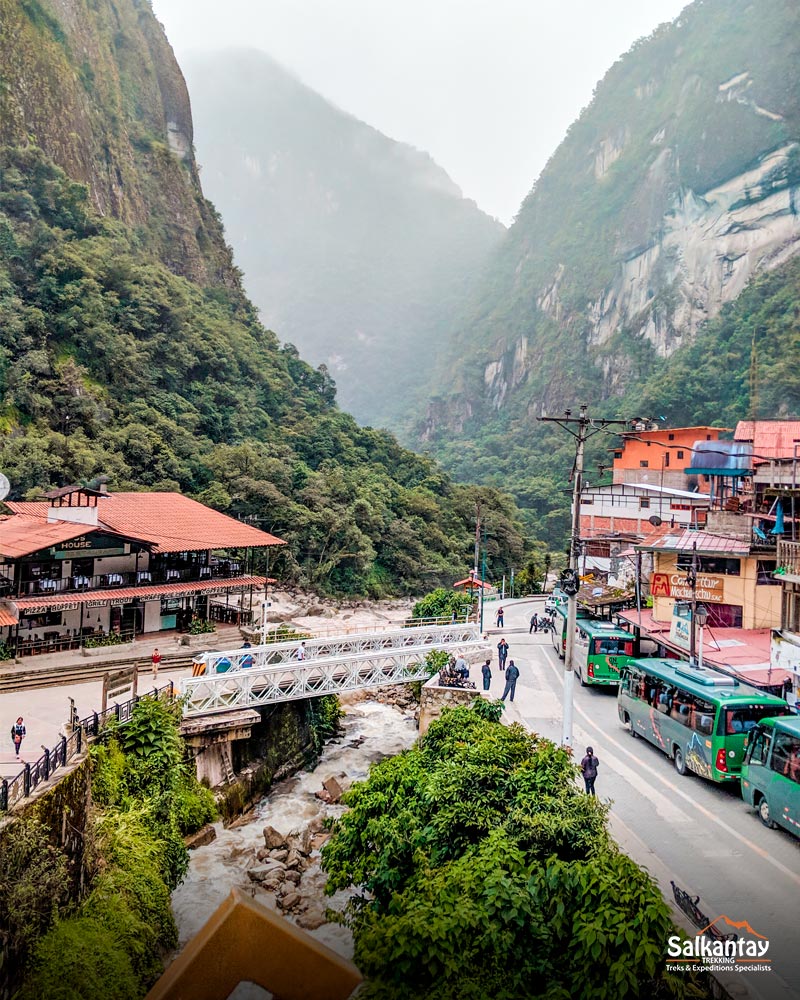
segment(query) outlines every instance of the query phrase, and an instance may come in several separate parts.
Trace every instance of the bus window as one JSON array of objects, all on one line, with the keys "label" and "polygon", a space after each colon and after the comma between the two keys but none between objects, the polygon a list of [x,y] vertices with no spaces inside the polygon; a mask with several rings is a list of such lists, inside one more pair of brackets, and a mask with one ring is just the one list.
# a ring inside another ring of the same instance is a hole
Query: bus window
[{"label": "bus window", "polygon": [[778,732],[775,736],[771,764],[771,769],[800,785],[800,739],[788,733]]},{"label": "bus window", "polygon": [[691,727],[697,731],[705,735],[711,735],[713,732],[713,725],[715,713],[715,706],[701,698],[697,696],[692,696]]},{"label": "bus window", "polygon": [[672,704],[670,714],[671,718],[683,725],[688,727],[690,725],[692,710],[692,696],[686,692],[678,690]]},{"label": "bus window", "polygon": [[595,638],[594,645],[594,655],[622,655],[633,656],[633,645],[632,641],[627,641],[623,639],[612,637]]},{"label": "bus window", "polygon": [[772,738],[772,731],[762,728],[756,734],[751,745],[748,750],[747,761],[751,763],[764,765],[769,755],[769,750]]},{"label": "bus window", "polygon": [[667,685],[661,685],[658,691],[655,704],[656,709],[665,714],[669,714],[671,710],[675,693],[675,689]]},{"label": "bus window", "polygon": [[722,731],[718,735],[741,735],[749,733],[761,719],[772,716],[778,716],[786,714],[785,710],[773,706],[759,705],[752,705],[726,709],[720,716],[720,727]]}]

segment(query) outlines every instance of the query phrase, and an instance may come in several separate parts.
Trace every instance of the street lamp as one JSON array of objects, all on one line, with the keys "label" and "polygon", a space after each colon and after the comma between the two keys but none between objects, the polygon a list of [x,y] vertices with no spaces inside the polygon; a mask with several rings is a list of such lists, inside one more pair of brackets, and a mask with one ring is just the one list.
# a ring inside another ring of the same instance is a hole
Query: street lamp
[{"label": "street lamp", "polygon": [[[704,605],[697,605],[695,613],[696,621],[699,631],[699,644],[698,661],[697,665],[700,670],[703,666],[703,631],[708,619],[708,612]],[[691,627],[694,628],[694,622]]]}]

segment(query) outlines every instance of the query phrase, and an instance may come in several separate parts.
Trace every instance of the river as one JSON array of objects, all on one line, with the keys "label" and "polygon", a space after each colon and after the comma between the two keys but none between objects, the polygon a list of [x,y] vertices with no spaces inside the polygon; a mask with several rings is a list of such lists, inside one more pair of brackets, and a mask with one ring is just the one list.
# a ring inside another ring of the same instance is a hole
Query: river
[{"label": "river", "polygon": [[[179,933],[179,950],[195,935],[234,886],[253,892],[258,900],[276,909],[275,897],[252,882],[247,870],[259,864],[255,852],[265,847],[263,829],[268,825],[288,837],[300,835],[309,825],[328,816],[340,816],[344,806],[326,803],[314,796],[329,776],[334,775],[343,787],[367,777],[370,764],[400,752],[412,745],[417,735],[416,723],[409,713],[372,701],[363,701],[346,707],[340,736],[327,744],[319,762],[313,770],[301,772],[277,784],[251,811],[229,828],[216,824],[216,840],[191,852],[189,870],[184,881],[171,896]],[[312,850],[309,865],[303,872],[297,889],[304,900],[310,899],[316,911],[328,905],[337,908],[347,899],[347,893],[341,893],[331,899],[324,897],[325,876],[319,865],[320,851]],[[345,957],[352,958],[352,939],[348,929],[338,924],[325,923],[308,932]]]}]

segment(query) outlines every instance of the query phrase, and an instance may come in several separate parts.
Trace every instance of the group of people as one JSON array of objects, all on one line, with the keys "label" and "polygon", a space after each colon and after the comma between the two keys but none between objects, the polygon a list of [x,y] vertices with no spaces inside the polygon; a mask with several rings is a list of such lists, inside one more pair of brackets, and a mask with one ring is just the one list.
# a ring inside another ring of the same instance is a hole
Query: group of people
[{"label": "group of people", "polygon": [[551,630],[553,626],[552,618],[544,614],[540,615],[535,611],[530,620],[529,634],[544,631],[546,632]]},{"label": "group of people", "polygon": [[469,679],[469,668],[467,662],[460,654],[458,657],[450,656],[447,663],[439,672],[439,684],[446,687],[452,687],[469,688],[474,689],[475,685]]}]

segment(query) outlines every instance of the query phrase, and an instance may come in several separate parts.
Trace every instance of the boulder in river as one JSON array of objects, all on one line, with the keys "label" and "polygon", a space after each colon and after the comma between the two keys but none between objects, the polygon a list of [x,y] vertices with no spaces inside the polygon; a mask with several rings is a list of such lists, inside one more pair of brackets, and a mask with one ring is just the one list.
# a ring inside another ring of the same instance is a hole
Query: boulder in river
[{"label": "boulder in river", "polygon": [[287,845],[287,837],[279,832],[273,827],[267,824],[263,830],[265,845],[268,850],[285,848]]},{"label": "boulder in river", "polygon": [[323,781],[323,788],[328,794],[330,803],[338,803],[343,795],[343,789],[339,781],[335,776],[331,775]]},{"label": "boulder in river", "polygon": [[297,922],[298,926],[307,930],[316,930],[327,922],[323,908],[318,904],[312,904],[305,913],[298,917]]},{"label": "boulder in river", "polygon": [[296,906],[301,902],[301,895],[296,891],[290,891],[278,899],[278,902],[280,907],[285,910],[289,910]]}]

